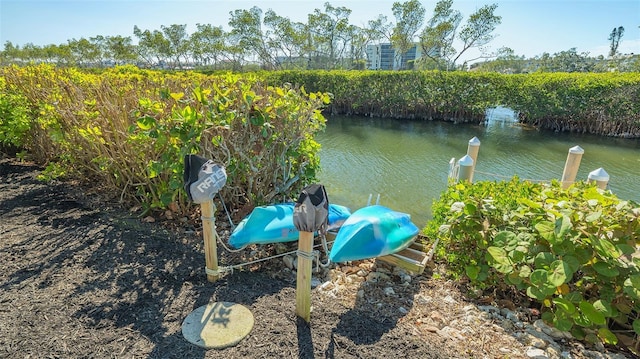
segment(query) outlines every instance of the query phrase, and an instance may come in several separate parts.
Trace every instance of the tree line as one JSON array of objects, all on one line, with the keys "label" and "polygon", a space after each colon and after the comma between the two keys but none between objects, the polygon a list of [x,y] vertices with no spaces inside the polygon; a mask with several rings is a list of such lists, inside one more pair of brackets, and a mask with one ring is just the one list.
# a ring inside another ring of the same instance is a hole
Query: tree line
[{"label": "tree line", "polygon": [[[426,10],[419,0],[410,0],[406,2],[395,2],[392,7],[395,23],[382,14],[361,27],[348,22],[352,11],[346,7],[338,7],[326,2],[323,9],[316,9],[307,16],[306,22],[297,22],[279,15],[271,9],[264,11],[258,7],[231,11],[226,31],[223,26],[210,24],[196,24],[196,30],[189,35],[186,24],[172,24],[153,30],[133,26],[133,36],[101,36],[68,40],[66,44],[39,46],[28,44],[20,46],[7,41],[1,54],[2,63],[20,63],[39,62],[75,66],[99,67],[126,64],[135,64],[142,67],[178,69],[191,67],[242,70],[248,67],[267,69],[364,69],[366,65],[366,47],[371,44],[390,43],[400,56],[416,44],[428,55],[410,66],[417,68],[431,68],[454,69],[465,65],[458,63],[461,55],[474,48],[481,49],[495,37],[494,32],[502,19],[494,14],[497,4],[485,5],[469,16],[464,24],[462,14],[453,8],[453,0],[438,0],[430,19],[425,18]],[[454,41],[462,45],[454,49]]]},{"label": "tree line", "polygon": [[[419,47],[423,56],[404,65],[404,69],[433,69],[446,70],[469,69],[468,61],[494,59],[473,66],[478,69],[505,72],[525,72],[547,68],[558,71],[606,71],[609,67],[565,65],[539,66],[514,55],[513,50],[506,48],[490,53],[487,45],[496,37],[495,32],[502,19],[496,15],[497,4],[483,5],[465,20],[461,12],[453,8],[453,0],[440,0],[436,3],[431,18],[426,18],[426,10],[419,0],[392,3],[392,11],[395,23],[382,14],[361,27],[348,22],[352,11],[346,7],[336,7],[326,2],[323,9],[316,9],[307,16],[307,22],[295,22],[269,9],[265,11],[256,6],[249,9],[238,9],[230,12],[227,31],[220,25],[196,23],[196,30],[189,35],[186,24],[161,25],[160,29],[150,30],[133,26],[133,36],[98,36],[68,40],[66,44],[39,46],[30,43],[20,46],[7,41],[0,53],[0,64],[19,63],[51,63],[65,66],[98,67],[132,64],[145,68],[230,70],[237,71],[257,69],[275,70],[282,69],[365,69],[367,62],[367,45],[389,43],[393,46],[396,56],[400,57],[414,46]],[[550,55],[546,54],[539,60],[544,63],[562,64],[567,54],[561,53],[549,60]],[[477,58],[461,62],[462,56],[473,49],[479,50]],[[599,62],[580,59],[579,64]],[[617,33],[618,43],[622,34]]]}]

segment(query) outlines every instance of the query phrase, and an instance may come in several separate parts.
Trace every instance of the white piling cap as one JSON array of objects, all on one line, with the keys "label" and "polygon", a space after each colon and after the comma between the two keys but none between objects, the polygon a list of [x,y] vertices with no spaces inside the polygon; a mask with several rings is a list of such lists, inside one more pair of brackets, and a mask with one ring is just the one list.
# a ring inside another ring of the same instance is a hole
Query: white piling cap
[{"label": "white piling cap", "polygon": [[458,163],[460,166],[469,167],[473,166],[474,161],[473,158],[468,155],[464,155],[458,162]]},{"label": "white piling cap", "polygon": [[601,167],[589,173],[588,178],[589,180],[600,181],[609,181],[610,177],[606,171]]},{"label": "white piling cap", "polygon": [[468,145],[471,146],[480,146],[481,142],[480,141],[477,137],[474,136],[471,140],[470,139]]},{"label": "white piling cap", "polygon": [[584,149],[581,148],[581,147],[577,145],[569,149],[569,153],[576,154],[584,154]]}]

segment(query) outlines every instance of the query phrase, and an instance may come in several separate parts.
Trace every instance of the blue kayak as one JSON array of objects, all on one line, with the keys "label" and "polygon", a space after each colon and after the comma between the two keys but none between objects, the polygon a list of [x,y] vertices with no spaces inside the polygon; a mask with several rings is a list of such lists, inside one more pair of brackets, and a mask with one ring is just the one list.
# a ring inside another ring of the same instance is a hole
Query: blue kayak
[{"label": "blue kayak", "polygon": [[[299,232],[295,227],[293,221],[293,215],[295,203],[291,202],[257,207],[247,216],[243,219],[233,231],[228,241],[229,245],[237,249],[244,247],[250,244],[264,244],[286,242],[298,240],[299,236]],[[329,230],[338,229],[351,214],[350,210],[346,207],[335,204],[329,204],[328,218]]]},{"label": "blue kayak", "polygon": [[409,214],[395,211],[380,205],[372,205],[357,210],[345,221],[337,234],[329,255],[331,262],[342,262],[372,258],[395,253],[407,248],[419,233],[417,226],[411,222]]}]

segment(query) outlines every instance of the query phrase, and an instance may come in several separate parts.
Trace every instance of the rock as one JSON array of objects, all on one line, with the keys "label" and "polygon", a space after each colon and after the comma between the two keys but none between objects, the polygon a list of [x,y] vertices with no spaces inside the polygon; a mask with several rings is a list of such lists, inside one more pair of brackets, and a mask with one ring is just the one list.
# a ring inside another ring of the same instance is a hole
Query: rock
[{"label": "rock", "polygon": [[533,326],[548,335],[555,339],[559,339],[566,338],[565,333],[557,329],[546,324],[542,319],[537,319],[533,324]]},{"label": "rock", "polygon": [[406,308],[402,307],[399,307],[398,310],[401,314],[405,315],[409,312]]},{"label": "rock", "polygon": [[364,290],[361,289],[357,291],[357,298],[359,299],[363,299],[364,297]]},{"label": "rock", "polygon": [[500,309],[494,306],[488,305],[484,306],[478,306],[478,310],[479,309],[484,312],[491,313],[500,313]]},{"label": "rock", "polygon": [[430,297],[426,296],[422,294],[419,294],[415,296],[415,302],[419,305],[428,305],[433,299]]},{"label": "rock", "polygon": [[312,277],[311,280],[311,288],[315,288],[321,285],[322,283],[318,278]]},{"label": "rock", "polygon": [[508,332],[512,332],[515,331],[515,327],[513,322],[507,319],[503,319],[500,323],[500,325],[504,330]]},{"label": "rock", "polygon": [[527,349],[526,354],[529,358],[536,359],[545,359],[549,358],[544,350],[536,348],[531,347]]},{"label": "rock", "polygon": [[443,324],[445,323],[445,319],[443,315],[439,312],[437,311],[433,311],[432,313],[431,311],[430,317],[433,321],[437,323]]},{"label": "rock", "polygon": [[361,269],[359,270],[358,270],[356,274],[360,277],[366,277],[368,275],[368,271],[364,270],[365,269]]},{"label": "rock", "polygon": [[528,335],[526,338],[529,345],[535,348],[542,349],[543,349],[547,348],[548,344],[549,343],[544,340],[539,338],[531,335]]},{"label": "rock", "polygon": [[294,263],[294,259],[293,257],[289,255],[285,255],[283,258],[283,261],[285,265],[287,268],[292,269],[294,268],[293,263]]},{"label": "rock", "polygon": [[530,335],[545,341],[548,343],[551,343],[555,341],[552,337],[541,331],[532,326],[528,326],[526,329],[526,333]]},{"label": "rock", "polygon": [[506,308],[504,308],[500,310],[500,314],[505,318],[515,323],[519,321],[518,315],[514,312],[513,311]]},{"label": "rock", "polygon": [[547,356],[551,358],[560,358],[560,351],[558,347],[552,345],[547,348],[546,349]]},{"label": "rock", "polygon": [[388,296],[392,296],[396,294],[393,288],[391,287],[386,287],[384,290],[384,294]]},{"label": "rock", "polygon": [[321,291],[329,291],[336,287],[335,286],[333,282],[330,281],[326,281],[320,285],[318,289]]},{"label": "rock", "polygon": [[366,280],[369,281],[378,282],[389,279],[389,277],[387,274],[379,272],[371,272],[366,276]]},{"label": "rock", "polygon": [[422,327],[423,329],[424,330],[429,332],[436,333],[439,331],[439,328],[435,326],[430,325],[426,325]]}]

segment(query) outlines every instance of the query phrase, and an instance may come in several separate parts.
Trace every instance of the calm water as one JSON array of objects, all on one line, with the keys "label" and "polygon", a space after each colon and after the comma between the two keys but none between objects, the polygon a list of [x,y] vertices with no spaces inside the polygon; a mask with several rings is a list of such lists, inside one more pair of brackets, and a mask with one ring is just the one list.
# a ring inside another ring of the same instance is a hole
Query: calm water
[{"label": "calm water", "polygon": [[405,121],[382,119],[332,117],[328,118],[326,131],[318,135],[317,140],[323,145],[320,154],[322,170],[319,175],[320,183],[325,184],[330,202],[346,205],[355,210],[366,205],[370,194],[373,194],[373,203],[380,193],[380,204],[412,215],[412,220],[421,228],[431,217],[431,205],[446,188],[449,162],[454,156],[457,160],[466,154],[469,140],[476,136],[481,142],[474,180],[502,180],[517,175],[522,179],[541,180],[560,179],[569,149],[577,145],[585,149],[577,179],[587,179],[588,173],[601,167],[610,175],[609,187],[618,197],[640,202],[640,140],[619,139],[570,134],[559,134],[526,129],[513,123],[510,112],[498,110],[489,112],[487,126],[455,125],[450,123]]}]

